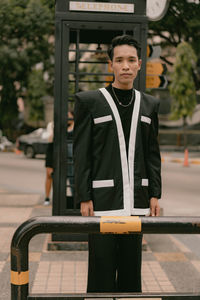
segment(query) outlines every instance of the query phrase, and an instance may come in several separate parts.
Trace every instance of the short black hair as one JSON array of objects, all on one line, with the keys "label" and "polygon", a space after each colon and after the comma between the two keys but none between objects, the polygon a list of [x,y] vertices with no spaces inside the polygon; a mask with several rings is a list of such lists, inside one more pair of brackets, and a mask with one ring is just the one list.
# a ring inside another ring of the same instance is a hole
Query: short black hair
[{"label": "short black hair", "polygon": [[111,44],[109,47],[107,52],[110,59],[112,62],[114,51],[114,49],[116,46],[125,45],[133,46],[137,51],[138,58],[140,59],[141,57],[141,48],[138,42],[132,36],[128,35],[120,35],[122,36],[117,36],[112,39]]}]

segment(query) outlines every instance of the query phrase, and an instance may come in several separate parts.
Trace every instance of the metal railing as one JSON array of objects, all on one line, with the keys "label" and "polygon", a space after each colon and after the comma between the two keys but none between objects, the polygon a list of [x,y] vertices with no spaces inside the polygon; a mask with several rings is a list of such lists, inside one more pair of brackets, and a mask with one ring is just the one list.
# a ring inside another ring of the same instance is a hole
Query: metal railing
[{"label": "metal railing", "polygon": [[11,300],[33,300],[52,299],[56,300],[67,299],[104,298],[111,298],[115,299],[126,298],[130,298],[134,299],[139,298],[146,298],[167,300],[178,299],[183,300],[200,299],[200,294],[177,294],[173,293],[157,294],[131,293],[127,294],[123,293],[119,294],[110,294],[106,293],[100,294],[65,294],[29,295],[29,282],[28,249],[29,243],[32,237],[38,234],[45,233],[103,233],[130,234],[134,233],[149,234],[200,234],[200,217],[116,217],[83,217],[75,216],[71,217],[67,216],[53,216],[51,217],[36,217],[28,220],[18,227],[13,237],[11,245]]},{"label": "metal railing", "polygon": [[161,146],[162,145],[171,145],[177,146],[179,147],[184,146],[184,136],[185,134],[188,140],[188,146],[190,146],[191,147],[193,145],[198,146],[199,144],[199,140],[197,139],[197,140],[194,144],[194,138],[197,138],[200,136],[200,130],[189,129],[183,130],[185,129],[159,129],[158,138]]}]

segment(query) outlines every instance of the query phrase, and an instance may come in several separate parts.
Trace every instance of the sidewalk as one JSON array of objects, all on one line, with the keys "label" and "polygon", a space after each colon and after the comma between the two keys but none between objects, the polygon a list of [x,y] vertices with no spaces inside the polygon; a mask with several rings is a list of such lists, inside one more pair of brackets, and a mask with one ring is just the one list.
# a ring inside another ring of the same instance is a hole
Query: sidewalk
[{"label": "sidewalk", "polygon": [[[200,255],[193,253],[190,246],[195,242],[200,245],[200,240],[199,236],[173,235],[145,235],[144,238],[147,244],[146,249],[143,253],[143,265],[142,269],[143,283],[143,292],[154,292],[158,293],[173,292],[200,292]],[[50,238],[49,234],[43,234],[34,237],[30,242],[29,253],[30,289],[30,293],[81,293],[86,291],[87,273],[87,251],[47,251],[47,245]],[[42,205],[42,201],[39,195],[23,195],[7,194],[6,191],[0,190],[0,292],[0,300],[10,300],[10,245],[13,233],[22,222],[33,216],[42,216],[51,215],[51,206],[47,207]]]},{"label": "sidewalk", "polygon": [[177,151],[173,152],[165,151],[163,150],[161,153],[162,162],[168,162],[179,163],[184,164],[184,160],[187,159],[188,159],[188,165],[192,164],[199,165],[200,165],[200,152],[196,152],[188,151],[188,158],[185,158],[184,154],[184,150],[182,151]]}]

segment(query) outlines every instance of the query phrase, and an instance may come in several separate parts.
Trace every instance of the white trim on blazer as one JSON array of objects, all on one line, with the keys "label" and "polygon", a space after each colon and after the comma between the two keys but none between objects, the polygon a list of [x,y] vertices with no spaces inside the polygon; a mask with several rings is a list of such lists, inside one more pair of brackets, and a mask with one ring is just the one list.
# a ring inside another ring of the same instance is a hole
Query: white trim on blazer
[{"label": "white trim on blazer", "polygon": [[94,118],[94,123],[97,124],[105,122],[112,121],[112,116],[110,115],[105,116],[96,118]]},{"label": "white trim on blazer", "polygon": [[135,90],[135,100],[133,112],[132,117],[130,134],[129,143],[129,147],[128,160],[129,166],[130,186],[130,199],[133,199],[133,203],[130,202],[130,205],[131,213],[133,213],[132,211],[134,207],[134,167],[135,151],[136,133],[138,120],[140,107],[141,96],[139,91]]},{"label": "white trim on blazer", "polygon": [[142,179],[142,186],[148,186],[149,184],[149,180],[147,178],[143,178],[145,179]]},{"label": "white trim on blazer", "polygon": [[128,160],[127,157],[125,139],[121,121],[118,110],[114,101],[110,94],[105,88],[101,88],[100,91],[104,96],[108,103],[113,113],[116,123],[119,143],[121,162],[122,171],[123,189],[124,209],[115,210],[111,211],[95,211],[95,215],[98,216],[111,215],[109,216],[120,215],[145,215],[149,213],[149,209],[134,209],[134,165],[135,149],[136,133],[139,114],[140,105],[141,99],[141,95],[139,91],[135,90],[135,100],[134,107],[132,115],[131,127],[129,143],[129,147]]},{"label": "white trim on blazer", "polygon": [[[129,181],[128,166],[126,150],[126,147],[124,135],[121,121],[118,110],[114,101],[112,97],[108,91],[104,88],[101,88],[100,91],[104,96],[108,103],[114,116],[116,123],[117,131],[118,135],[120,152],[121,162],[122,171],[123,189],[124,209],[125,210],[129,211],[128,210],[130,206],[130,194]],[[127,214],[130,215],[130,212]]]},{"label": "white trim on blazer", "polygon": [[[94,211],[94,216],[128,216],[128,212],[129,213],[131,212],[124,209],[120,209],[118,210],[101,211]],[[150,209],[148,208],[144,209],[140,209],[137,208],[133,209],[131,215],[141,215],[145,216],[150,214]]]},{"label": "white trim on blazer", "polygon": [[96,180],[92,181],[92,187],[95,188],[109,187],[113,187],[114,185],[114,181],[113,179],[111,180]]},{"label": "white trim on blazer", "polygon": [[150,118],[145,116],[141,116],[141,121],[146,123],[151,124],[151,119]]}]

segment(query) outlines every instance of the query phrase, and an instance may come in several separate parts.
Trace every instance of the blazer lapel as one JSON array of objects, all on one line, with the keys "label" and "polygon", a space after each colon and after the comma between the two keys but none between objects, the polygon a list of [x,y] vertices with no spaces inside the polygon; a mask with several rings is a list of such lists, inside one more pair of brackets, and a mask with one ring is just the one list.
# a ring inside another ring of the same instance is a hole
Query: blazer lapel
[{"label": "blazer lapel", "polygon": [[119,143],[120,152],[121,166],[122,170],[123,186],[124,209],[128,212],[130,211],[130,200],[131,202],[130,194],[129,175],[128,166],[128,162],[127,158],[125,140],[122,125],[118,110],[112,97],[108,91],[104,88],[101,88],[100,90],[102,94],[103,94],[109,105],[112,111],[116,123],[117,131]]},{"label": "blazer lapel", "polygon": [[137,127],[139,115],[141,99],[141,94],[139,91],[135,90],[135,100],[133,112],[132,117],[130,135],[129,142],[128,161],[129,171],[130,191],[130,199],[132,199],[131,205],[130,209],[132,210],[134,207],[134,169],[135,151],[136,137]]}]

